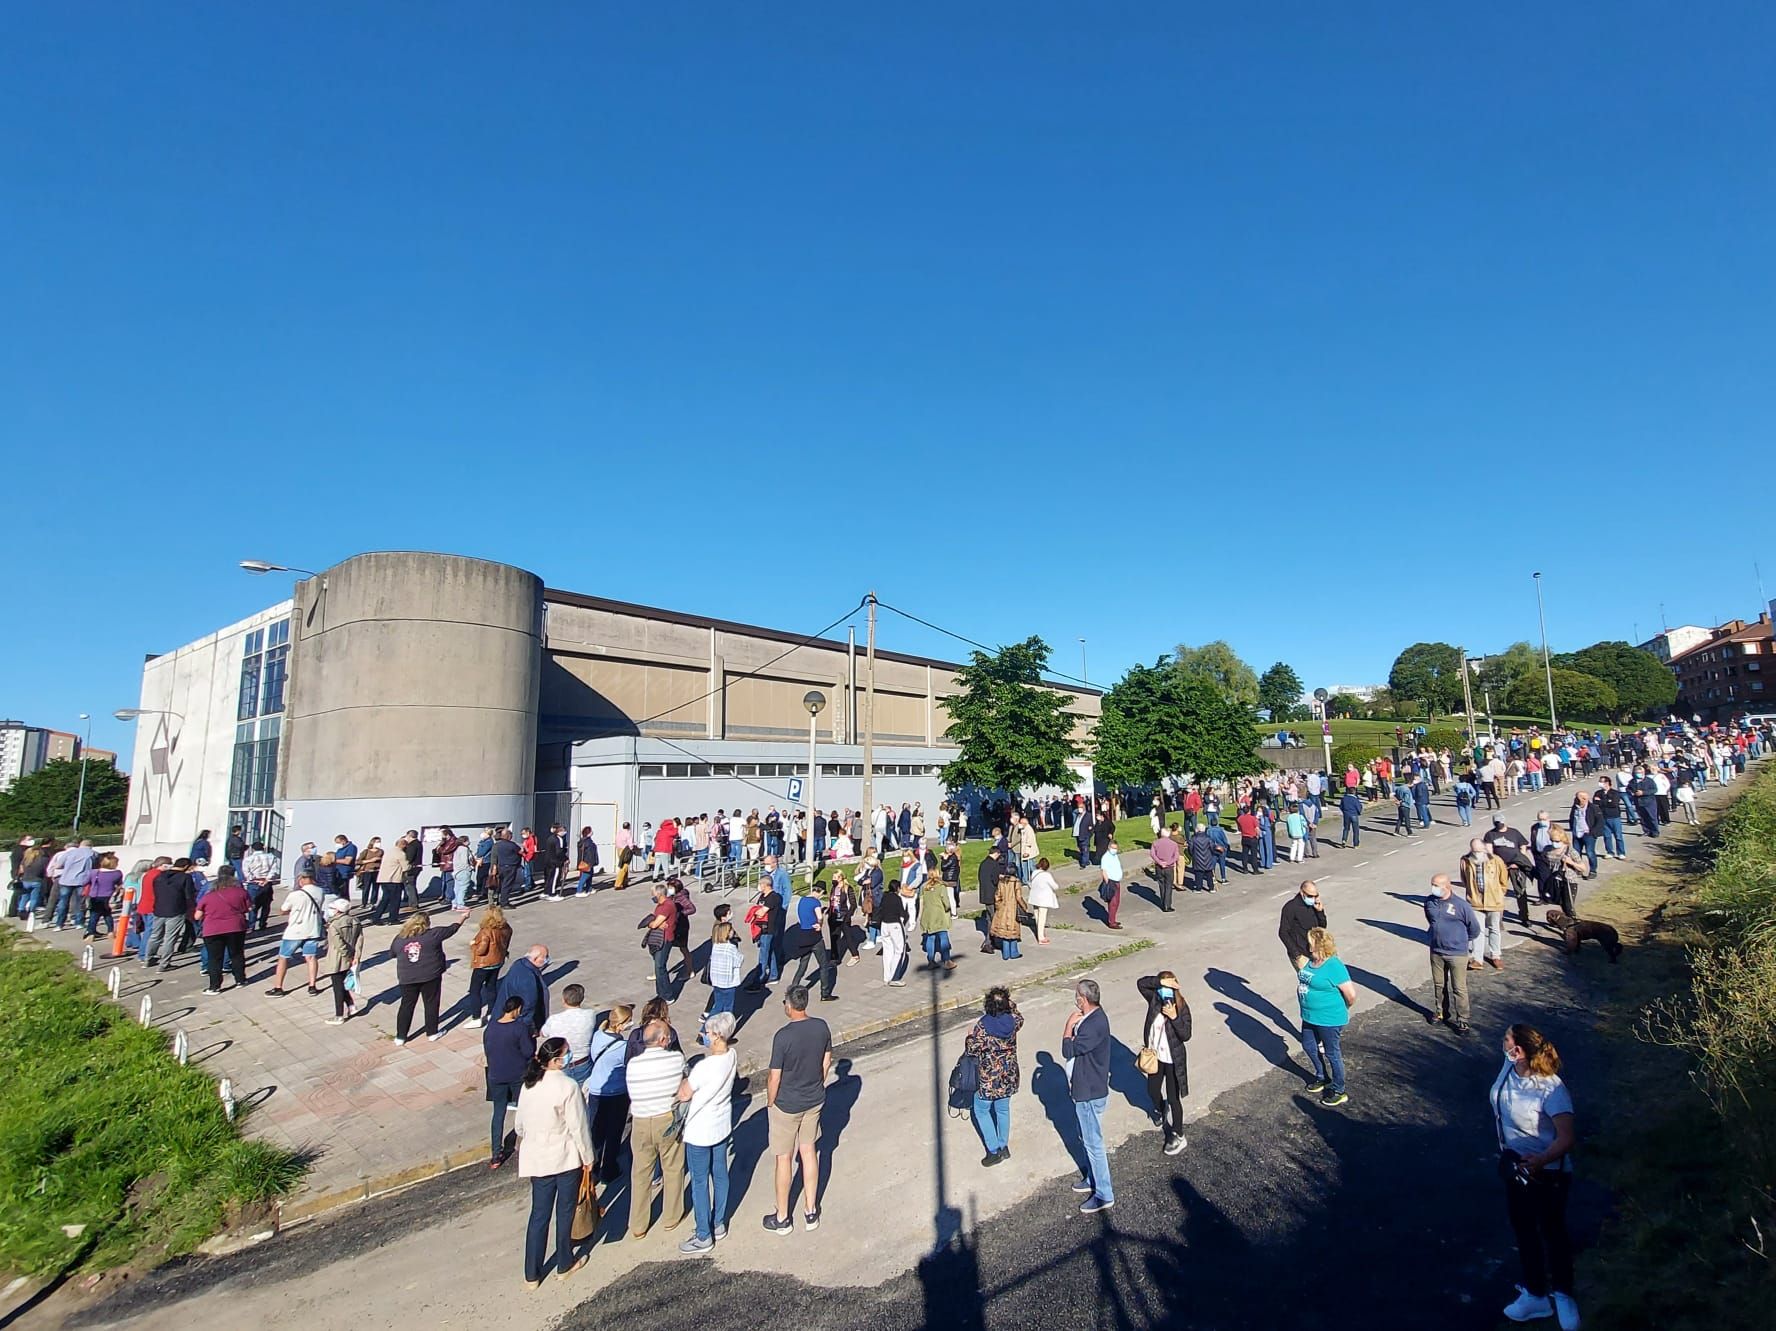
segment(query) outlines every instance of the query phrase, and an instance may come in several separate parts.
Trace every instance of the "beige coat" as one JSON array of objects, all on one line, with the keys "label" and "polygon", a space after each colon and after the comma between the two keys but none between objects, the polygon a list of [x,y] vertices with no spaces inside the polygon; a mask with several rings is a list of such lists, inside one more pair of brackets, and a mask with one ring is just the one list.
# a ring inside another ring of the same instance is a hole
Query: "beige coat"
[{"label": "beige coat", "polygon": [[1022,884],[1014,879],[1002,878],[996,892],[989,929],[990,936],[995,939],[1017,939],[1021,937],[1022,927],[1020,913],[1029,911],[1028,900]]},{"label": "beige coat", "polygon": [[1504,910],[1509,890],[1509,871],[1504,861],[1495,855],[1487,855],[1482,867],[1476,865],[1472,856],[1468,855],[1461,860],[1461,878],[1467,901],[1476,912],[1496,912]]},{"label": "beige coat", "polygon": [[519,1097],[515,1123],[519,1144],[519,1176],[524,1177],[551,1176],[594,1163],[586,1103],[580,1087],[561,1070],[549,1070],[535,1086],[525,1087]]}]

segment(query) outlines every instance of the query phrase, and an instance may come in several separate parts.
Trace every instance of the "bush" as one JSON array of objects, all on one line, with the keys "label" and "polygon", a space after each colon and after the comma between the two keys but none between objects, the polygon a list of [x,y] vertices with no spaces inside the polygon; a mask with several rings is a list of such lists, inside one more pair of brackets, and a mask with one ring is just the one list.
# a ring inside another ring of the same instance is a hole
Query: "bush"
[{"label": "bush", "polygon": [[1344,772],[1346,768],[1354,764],[1360,771],[1387,751],[1370,743],[1358,742],[1347,742],[1333,746],[1331,758],[1331,772],[1335,774]]},{"label": "bush", "polygon": [[1459,757],[1467,747],[1467,740],[1462,729],[1450,727],[1428,727],[1423,742],[1434,751],[1447,748],[1451,751],[1452,757]]}]

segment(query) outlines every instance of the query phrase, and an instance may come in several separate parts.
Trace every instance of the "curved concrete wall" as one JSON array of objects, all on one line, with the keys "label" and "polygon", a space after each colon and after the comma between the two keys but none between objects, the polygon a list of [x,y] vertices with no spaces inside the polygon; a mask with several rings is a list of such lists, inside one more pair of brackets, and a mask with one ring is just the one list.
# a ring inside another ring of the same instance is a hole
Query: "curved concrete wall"
[{"label": "curved concrete wall", "polygon": [[297,586],[280,789],[282,800],[298,805],[359,800],[453,800],[489,796],[532,798],[541,656],[542,584],[534,574],[510,566],[466,557],[412,552],[380,552],[356,556]]}]

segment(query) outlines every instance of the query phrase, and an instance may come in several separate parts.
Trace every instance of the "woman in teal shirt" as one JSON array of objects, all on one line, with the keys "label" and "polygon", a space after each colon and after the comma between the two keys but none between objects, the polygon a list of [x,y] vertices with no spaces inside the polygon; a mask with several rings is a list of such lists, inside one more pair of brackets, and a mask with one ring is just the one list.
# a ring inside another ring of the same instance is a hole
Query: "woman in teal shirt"
[{"label": "woman in teal shirt", "polygon": [[1320,1093],[1322,1105],[1335,1106],[1348,1102],[1340,1040],[1356,996],[1355,987],[1343,962],[1337,957],[1334,937],[1326,928],[1313,928],[1308,931],[1309,957],[1298,973],[1298,994],[1302,1027],[1302,1043],[1317,1076],[1305,1090]]}]

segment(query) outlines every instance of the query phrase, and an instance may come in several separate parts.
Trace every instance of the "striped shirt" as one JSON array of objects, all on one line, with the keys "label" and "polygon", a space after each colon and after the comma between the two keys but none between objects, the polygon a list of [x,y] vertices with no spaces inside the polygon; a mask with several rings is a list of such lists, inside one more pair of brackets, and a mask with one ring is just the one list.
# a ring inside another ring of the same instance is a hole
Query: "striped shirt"
[{"label": "striped shirt", "polygon": [[629,1062],[626,1075],[632,1117],[638,1119],[655,1117],[669,1113],[684,1075],[685,1059],[681,1053],[665,1048],[648,1048]]}]

